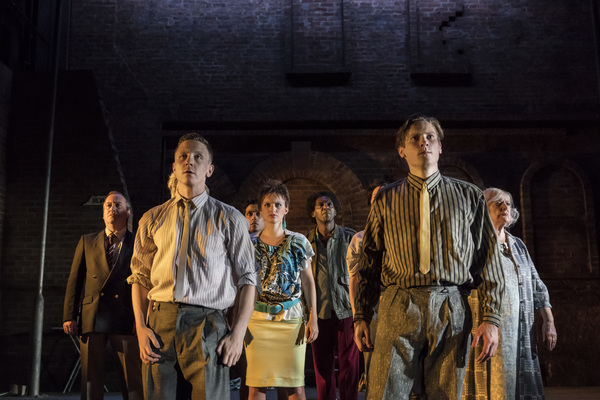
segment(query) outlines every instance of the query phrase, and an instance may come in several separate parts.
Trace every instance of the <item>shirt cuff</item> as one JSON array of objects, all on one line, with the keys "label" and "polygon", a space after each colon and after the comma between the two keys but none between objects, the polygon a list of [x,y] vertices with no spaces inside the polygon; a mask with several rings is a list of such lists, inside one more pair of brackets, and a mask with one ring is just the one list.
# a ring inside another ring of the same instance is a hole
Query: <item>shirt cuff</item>
[{"label": "shirt cuff", "polygon": [[536,308],[537,309],[546,308],[550,308],[550,309],[552,308],[551,304],[547,301],[543,301],[545,302],[542,302],[541,306]]},{"label": "shirt cuff", "polygon": [[501,319],[499,315],[489,313],[491,314],[485,314],[483,317],[483,322],[489,323],[498,327],[500,326]]},{"label": "shirt cuff", "polygon": [[239,279],[237,283],[237,288],[239,289],[244,286],[248,285],[252,286],[256,286],[257,294],[262,294],[262,286],[257,284],[257,281],[252,276],[248,276],[248,274],[246,274]]},{"label": "shirt cuff", "polygon": [[145,276],[137,274],[133,274],[127,278],[127,283],[131,285],[135,284],[139,284],[143,287],[148,290],[151,290],[153,286],[152,285],[149,278]]},{"label": "shirt cuff", "polygon": [[367,313],[363,312],[356,311],[355,316],[354,314],[353,322],[362,321],[364,321],[370,324],[370,323],[372,319],[372,315],[368,315]]}]

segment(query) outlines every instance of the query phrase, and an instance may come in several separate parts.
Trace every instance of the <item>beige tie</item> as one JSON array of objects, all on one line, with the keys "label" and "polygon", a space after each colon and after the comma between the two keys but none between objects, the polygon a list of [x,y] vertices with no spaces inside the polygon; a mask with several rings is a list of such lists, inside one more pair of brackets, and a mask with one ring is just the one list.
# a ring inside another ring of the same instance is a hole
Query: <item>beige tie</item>
[{"label": "beige tie", "polygon": [[430,200],[426,181],[425,181],[421,190],[420,205],[420,246],[419,250],[420,258],[420,264],[419,269],[422,274],[427,274],[430,269]]},{"label": "beige tie", "polygon": [[188,261],[189,226],[189,217],[190,207],[189,202],[184,200],[183,203],[185,207],[184,211],[183,230],[181,239],[178,263],[174,297],[176,302],[184,299],[184,283]]}]

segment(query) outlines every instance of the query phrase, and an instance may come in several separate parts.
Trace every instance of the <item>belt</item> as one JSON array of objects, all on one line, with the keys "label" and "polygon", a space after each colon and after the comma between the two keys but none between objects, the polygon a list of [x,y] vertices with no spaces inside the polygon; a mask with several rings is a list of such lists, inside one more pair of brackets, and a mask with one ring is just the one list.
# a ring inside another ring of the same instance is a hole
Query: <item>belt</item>
[{"label": "belt", "polygon": [[255,302],[254,310],[265,313],[273,314],[277,314],[288,309],[292,307],[299,302],[299,298],[274,304],[270,304],[258,301]]},{"label": "belt", "polygon": [[471,289],[465,285],[456,286],[458,285],[436,285],[424,286],[404,287],[397,285],[391,285],[387,288],[396,288],[403,291],[418,294],[423,294],[427,293],[432,294],[443,293],[441,294],[450,293],[459,293],[463,295],[468,295]]},{"label": "belt", "polygon": [[203,306],[177,302],[169,302],[153,301],[153,310],[157,311],[161,309],[161,308],[170,310],[175,309],[180,309],[189,308],[196,309],[217,310],[215,309]]}]

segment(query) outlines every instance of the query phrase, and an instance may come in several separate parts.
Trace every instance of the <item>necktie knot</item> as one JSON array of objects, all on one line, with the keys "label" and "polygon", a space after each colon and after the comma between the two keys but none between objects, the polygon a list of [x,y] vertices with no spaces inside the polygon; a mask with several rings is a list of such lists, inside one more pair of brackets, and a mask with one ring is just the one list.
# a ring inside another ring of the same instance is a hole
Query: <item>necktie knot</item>
[{"label": "necktie knot", "polygon": [[193,203],[192,201],[184,198],[182,198],[180,202],[181,205],[185,208],[191,208],[191,207]]}]

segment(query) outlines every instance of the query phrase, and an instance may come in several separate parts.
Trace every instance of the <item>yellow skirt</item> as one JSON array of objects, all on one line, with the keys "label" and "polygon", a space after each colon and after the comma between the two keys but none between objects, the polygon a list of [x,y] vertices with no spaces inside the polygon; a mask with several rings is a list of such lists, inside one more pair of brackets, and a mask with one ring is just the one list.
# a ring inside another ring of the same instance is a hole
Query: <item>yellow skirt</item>
[{"label": "yellow skirt", "polygon": [[273,321],[264,319],[252,318],[249,323],[244,342],[246,351],[247,362],[246,383],[249,387],[304,387],[304,373],[306,345],[306,341],[302,340],[302,345],[295,345],[302,322],[300,318],[286,321]]}]

